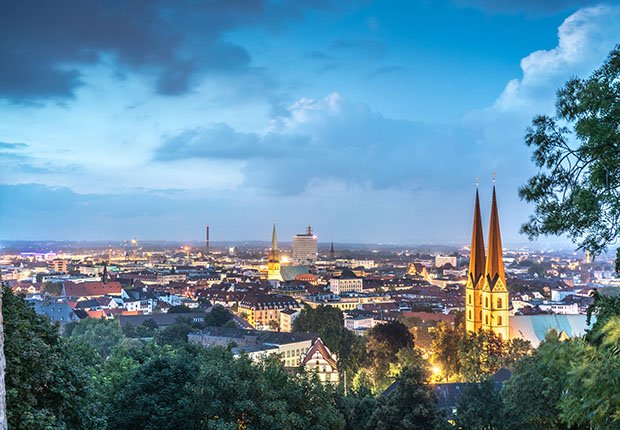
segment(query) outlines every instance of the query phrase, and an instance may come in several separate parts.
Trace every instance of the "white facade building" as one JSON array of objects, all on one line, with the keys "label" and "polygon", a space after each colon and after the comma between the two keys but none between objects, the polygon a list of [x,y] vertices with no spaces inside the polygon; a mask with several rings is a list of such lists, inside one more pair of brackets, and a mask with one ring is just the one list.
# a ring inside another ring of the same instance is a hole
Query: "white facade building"
[{"label": "white facade building", "polygon": [[363,278],[359,278],[333,278],[329,280],[330,291],[335,294],[340,294],[343,292],[362,292],[363,288]]},{"label": "white facade building", "polygon": [[306,234],[298,234],[293,237],[293,251],[292,255],[293,259],[299,262],[308,261],[315,262],[317,258],[318,239],[312,232],[312,228],[309,226]]}]

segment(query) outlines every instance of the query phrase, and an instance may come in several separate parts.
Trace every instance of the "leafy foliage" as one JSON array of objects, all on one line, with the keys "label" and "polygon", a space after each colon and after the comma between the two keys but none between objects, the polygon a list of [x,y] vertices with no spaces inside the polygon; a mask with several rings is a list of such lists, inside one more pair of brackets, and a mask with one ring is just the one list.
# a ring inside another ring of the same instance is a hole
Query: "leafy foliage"
[{"label": "leafy foliage", "polygon": [[388,374],[390,367],[390,363],[396,362],[397,358],[397,353],[403,348],[414,348],[414,338],[405,325],[397,320],[391,322],[377,325],[368,331],[367,336],[367,366],[371,371],[376,379],[385,378]]},{"label": "leafy foliage", "polygon": [[478,383],[469,383],[463,392],[462,396],[457,405],[457,414],[455,420],[456,428],[460,430],[503,430],[506,428],[503,411],[504,405],[498,388],[490,377]]},{"label": "leafy foliage", "polygon": [[522,227],[522,231],[532,238],[548,234],[556,235],[567,234],[582,249],[588,250],[595,255],[603,251],[619,237],[620,228],[620,45],[609,54],[604,64],[587,79],[572,78],[558,92],[556,103],[556,117],[537,116],[527,131],[525,141],[533,150],[532,161],[541,170],[519,189],[520,198],[535,204],[535,212]]},{"label": "leafy foliage", "polygon": [[442,414],[436,407],[437,398],[433,388],[427,384],[428,376],[427,372],[420,367],[404,368],[397,381],[398,386],[395,391],[386,396],[379,397],[376,408],[370,420],[368,429],[385,430],[397,429],[412,430],[429,430],[443,428],[444,422]]},{"label": "leafy foliage", "polygon": [[94,398],[94,388],[87,364],[81,361],[81,357],[88,356],[96,361],[92,350],[82,344],[78,350],[77,345],[69,343],[59,335],[57,327],[51,324],[47,318],[37,315],[22,297],[14,295],[10,288],[3,288],[3,307],[6,367],[6,396],[8,424],[11,429],[70,429],[101,428],[104,423]]},{"label": "leafy foliage", "polygon": [[319,333],[324,328],[332,326],[343,326],[344,322],[344,317],[342,311],[339,309],[334,307],[321,305],[315,308],[305,305],[300,314],[293,322],[293,331],[311,333]]},{"label": "leafy foliage", "polygon": [[78,337],[87,341],[96,349],[103,358],[106,358],[111,352],[115,346],[125,338],[117,320],[95,319],[87,318],[76,323],[71,332],[71,337]]}]

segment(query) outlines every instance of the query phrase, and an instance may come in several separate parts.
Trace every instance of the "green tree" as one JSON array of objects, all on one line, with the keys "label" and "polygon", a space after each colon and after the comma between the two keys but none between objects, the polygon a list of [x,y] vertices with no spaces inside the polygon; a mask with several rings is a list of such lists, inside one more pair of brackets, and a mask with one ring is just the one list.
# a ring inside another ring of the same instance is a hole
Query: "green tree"
[{"label": "green tree", "polygon": [[227,323],[233,318],[229,310],[220,305],[215,305],[211,310],[205,317],[205,326],[223,326]]},{"label": "green tree", "polygon": [[[194,428],[194,423],[192,417],[192,404],[188,401],[192,387],[191,381],[195,378],[198,366],[194,357],[182,351],[172,354],[168,354],[156,357],[140,365],[136,369],[110,400],[108,419],[108,429],[115,429],[140,428],[148,430]],[[126,407],[131,404],[135,407]]]},{"label": "green tree", "polygon": [[194,312],[188,307],[184,305],[174,305],[176,306],[171,306],[168,310],[169,315],[170,314],[183,313],[190,313]]},{"label": "green tree", "polygon": [[620,47],[618,45],[609,55],[605,63],[587,79],[572,78],[557,93],[555,118],[544,116],[536,117],[527,131],[525,139],[527,145],[533,148],[533,162],[541,170],[519,189],[520,198],[535,204],[535,212],[521,228],[531,239],[546,234],[556,235],[567,234],[582,249],[588,250],[594,255],[599,254],[618,238],[620,230]]},{"label": "green tree", "polygon": [[620,315],[620,296],[601,295],[597,290],[592,291],[593,303],[587,308],[587,324],[590,325],[592,320],[592,315],[596,316],[596,321],[587,332],[586,339],[589,343],[596,345],[600,345],[603,335],[603,328],[611,318]]},{"label": "green tree", "polygon": [[41,293],[46,293],[50,295],[51,296],[60,296],[62,293],[63,287],[62,283],[58,282],[57,283],[51,282],[44,282],[40,289]]},{"label": "green tree", "polygon": [[413,335],[409,331],[405,325],[397,321],[377,325],[369,330],[367,334],[367,352],[366,365],[371,371],[376,380],[379,390],[389,384],[389,380],[387,379],[390,375],[390,365],[397,362],[397,353],[403,348],[411,349],[415,347]]},{"label": "green tree", "polygon": [[334,307],[321,305],[315,308],[305,305],[300,314],[293,322],[293,331],[311,333],[319,333],[323,328],[331,326],[344,326],[344,317],[342,311],[339,309]]},{"label": "green tree", "polygon": [[341,381],[344,382],[345,374],[347,381],[347,386],[351,386],[354,377],[365,359],[366,351],[365,340],[343,326],[330,325],[320,329],[319,336],[331,352],[336,354],[338,359],[338,369]]},{"label": "green tree", "polygon": [[506,428],[516,430],[520,429],[541,430],[564,430],[569,428],[560,418],[560,402],[564,388],[568,381],[567,371],[570,367],[572,353],[567,354],[572,344],[559,341],[557,332],[550,331],[532,356],[528,356],[518,361],[510,378],[502,389],[502,396],[504,400],[507,423]]},{"label": "green tree", "polygon": [[620,316],[611,317],[601,330],[602,336],[600,345],[594,346],[581,339],[571,341],[572,348],[563,355],[571,357],[571,363],[567,381],[560,404],[562,418],[570,425],[585,427],[590,426],[595,429],[610,430],[620,428]]},{"label": "green tree", "polygon": [[432,334],[433,339],[432,346],[432,356],[433,362],[441,368],[443,374],[447,381],[453,381],[459,379],[461,368],[461,362],[459,354],[459,348],[462,338],[462,333],[453,328],[449,323],[442,322],[438,324],[435,330]]},{"label": "green tree", "polygon": [[397,380],[397,388],[389,395],[379,397],[377,404],[367,428],[378,430],[390,430],[394,429],[413,430],[425,430],[440,429],[445,427],[445,421],[443,413],[436,407],[437,397],[432,386],[427,384],[428,374],[422,367],[404,368]]},{"label": "green tree", "polygon": [[165,328],[157,330],[154,335],[154,339],[158,345],[162,346],[166,345],[175,346],[180,346],[188,342],[188,334],[196,330],[188,322],[178,319],[175,323]]},{"label": "green tree", "polygon": [[455,419],[455,425],[458,430],[503,430],[507,427],[504,421],[503,404],[500,391],[491,378],[487,378],[478,383],[469,383],[465,388],[462,395],[457,404],[457,413]]},{"label": "green tree", "polygon": [[479,381],[496,372],[501,368],[505,361],[506,355],[506,343],[498,336],[494,332],[486,330],[481,330],[475,333],[473,332],[466,332],[459,345],[459,355],[461,366],[461,373],[465,380],[472,382]]},{"label": "green tree", "polygon": [[102,419],[95,397],[95,387],[89,370],[81,359],[89,353],[83,354],[83,345],[68,344],[66,340],[60,337],[57,326],[51,324],[47,318],[36,314],[21,296],[15,296],[9,287],[3,288],[4,348],[6,360],[6,399],[8,424],[10,429],[69,429],[102,428],[105,424]]},{"label": "green tree", "polygon": [[93,319],[87,318],[76,324],[71,331],[70,336],[80,338],[89,342],[99,353],[105,359],[117,344],[125,338],[125,336],[117,320],[97,319]]}]

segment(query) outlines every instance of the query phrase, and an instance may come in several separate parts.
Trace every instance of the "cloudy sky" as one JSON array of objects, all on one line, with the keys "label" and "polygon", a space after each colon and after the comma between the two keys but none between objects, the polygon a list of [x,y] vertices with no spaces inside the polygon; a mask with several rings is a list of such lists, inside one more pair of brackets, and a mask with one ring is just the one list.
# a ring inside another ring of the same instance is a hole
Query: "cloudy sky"
[{"label": "cloudy sky", "polygon": [[322,241],[416,244],[427,243],[466,243],[470,237],[475,179],[479,175],[484,222],[488,222],[492,172],[497,172],[498,203],[505,244],[526,241],[517,231],[532,209],[518,200],[517,189],[535,171],[523,140],[524,130],[535,114],[553,113],[555,91],[568,77],[589,75],[620,40],[620,6],[592,1],[487,0],[331,1],[254,0],[240,1],[105,1],[17,2],[0,0],[0,239],[142,239],[201,240],[206,222],[212,226],[212,240],[269,240],[272,222],[277,222],[280,238],[287,239],[311,223]]}]

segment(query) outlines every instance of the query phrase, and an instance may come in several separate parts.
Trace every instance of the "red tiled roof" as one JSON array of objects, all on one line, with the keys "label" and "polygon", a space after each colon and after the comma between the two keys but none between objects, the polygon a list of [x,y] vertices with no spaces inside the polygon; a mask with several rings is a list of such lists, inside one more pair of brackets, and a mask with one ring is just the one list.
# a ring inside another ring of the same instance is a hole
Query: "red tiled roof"
[{"label": "red tiled roof", "polygon": [[109,294],[120,295],[122,291],[121,283],[113,281],[105,283],[101,282],[91,282],[75,283],[68,281],[64,283],[64,295],[72,297],[88,297],[103,296]]}]

